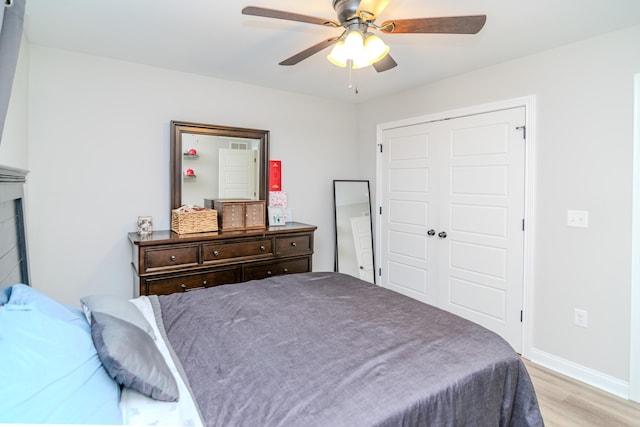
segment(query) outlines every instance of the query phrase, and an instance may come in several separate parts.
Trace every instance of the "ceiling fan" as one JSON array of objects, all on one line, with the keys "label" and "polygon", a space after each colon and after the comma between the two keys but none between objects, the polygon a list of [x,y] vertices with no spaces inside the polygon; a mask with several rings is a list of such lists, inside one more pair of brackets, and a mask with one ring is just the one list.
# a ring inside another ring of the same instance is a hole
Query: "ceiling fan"
[{"label": "ceiling fan", "polygon": [[399,19],[385,21],[379,25],[374,22],[391,0],[333,0],[333,7],[337,14],[337,20],[326,19],[284,11],[252,6],[248,6],[242,9],[242,14],[294,21],[344,29],[340,36],[328,38],[286,59],[278,64],[287,66],[294,65],[315,54],[331,46],[335,46],[327,58],[336,65],[357,68],[372,65],[378,73],[395,67],[397,63],[388,53],[390,48],[378,37],[368,30],[374,29],[385,34],[425,33],[475,34],[481,30],[486,20],[486,15],[477,15],[446,17]]}]

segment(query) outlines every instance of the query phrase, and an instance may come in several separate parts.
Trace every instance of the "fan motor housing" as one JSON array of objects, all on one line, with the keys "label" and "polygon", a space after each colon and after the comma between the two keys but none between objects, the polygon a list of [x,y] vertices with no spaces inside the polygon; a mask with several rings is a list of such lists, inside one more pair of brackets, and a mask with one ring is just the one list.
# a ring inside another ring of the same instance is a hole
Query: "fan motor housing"
[{"label": "fan motor housing", "polygon": [[354,18],[358,17],[357,11],[360,4],[360,0],[333,0],[333,7],[337,13],[338,18],[340,23],[342,24]]}]

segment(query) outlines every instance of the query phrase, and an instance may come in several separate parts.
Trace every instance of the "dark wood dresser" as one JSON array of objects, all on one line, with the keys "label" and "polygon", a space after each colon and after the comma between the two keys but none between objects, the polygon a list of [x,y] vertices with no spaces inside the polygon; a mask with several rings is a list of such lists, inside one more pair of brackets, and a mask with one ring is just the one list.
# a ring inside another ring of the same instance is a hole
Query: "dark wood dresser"
[{"label": "dark wood dresser", "polygon": [[225,284],[236,283],[283,274],[307,272],[312,271],[313,240],[316,226],[292,222],[282,226],[256,230],[223,231],[189,234],[178,234],[171,231],[154,231],[151,235],[141,236],[136,233],[127,234],[132,246],[132,262],[134,281],[134,296],[156,294],[167,294],[205,288]]}]

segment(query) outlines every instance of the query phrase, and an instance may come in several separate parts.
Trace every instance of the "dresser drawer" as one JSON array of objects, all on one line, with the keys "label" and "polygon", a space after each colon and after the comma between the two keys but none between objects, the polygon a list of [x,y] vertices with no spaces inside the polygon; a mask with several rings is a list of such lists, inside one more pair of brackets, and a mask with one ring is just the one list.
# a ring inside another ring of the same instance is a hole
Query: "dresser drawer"
[{"label": "dresser drawer", "polygon": [[[134,232],[128,234],[132,246],[131,261],[134,285],[134,295],[167,294],[279,275],[312,271],[312,262],[315,226],[291,222],[281,226],[227,231],[223,230],[213,233],[178,234],[169,230],[155,230],[151,235],[141,236]],[[232,210],[228,218],[238,220],[237,213],[242,212],[243,226],[264,224],[265,200],[218,200],[204,199],[210,205],[219,204],[220,211],[229,206]],[[235,206],[241,206],[237,212]]]},{"label": "dresser drawer", "polygon": [[236,258],[240,258],[262,256],[268,257],[273,256],[272,239],[263,239],[261,240],[255,240],[240,242],[203,244],[203,263],[214,263],[217,261],[230,261]]},{"label": "dresser drawer", "polygon": [[303,257],[305,258],[300,258],[265,264],[246,266],[244,270],[244,279],[245,281],[265,278],[278,275],[309,272],[311,268],[310,261],[311,263],[310,257]]},{"label": "dresser drawer", "polygon": [[196,244],[192,245],[186,245],[166,247],[159,249],[146,249],[144,252],[144,264],[142,270],[143,273],[168,269],[183,268],[197,265],[199,260],[199,245]]},{"label": "dresser drawer", "polygon": [[141,291],[141,295],[148,295],[152,294],[159,295],[164,295],[179,292],[184,292],[227,284],[240,282],[241,278],[241,266],[236,268],[198,274],[173,276],[169,277],[165,276],[157,279],[145,279]]},{"label": "dresser drawer", "polygon": [[276,254],[280,256],[284,255],[307,254],[312,252],[311,236],[307,234],[299,235],[284,237],[276,237]]}]

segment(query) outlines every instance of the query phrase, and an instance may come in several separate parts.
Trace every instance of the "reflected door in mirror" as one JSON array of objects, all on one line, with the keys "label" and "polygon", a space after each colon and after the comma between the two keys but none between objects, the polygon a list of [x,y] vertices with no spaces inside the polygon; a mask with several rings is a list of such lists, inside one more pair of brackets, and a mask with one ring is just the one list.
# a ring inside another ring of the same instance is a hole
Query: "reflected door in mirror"
[{"label": "reflected door in mirror", "polygon": [[335,271],[358,277],[368,282],[375,283],[371,213],[369,181],[349,180],[334,180],[335,234],[336,238]]},{"label": "reflected door in mirror", "polygon": [[[183,134],[182,139],[183,167],[184,171],[182,175],[182,204],[202,205],[204,199],[242,199],[257,200],[259,192],[259,182],[258,163],[260,151],[260,140],[245,138],[240,139],[214,135],[192,134]],[[190,151],[198,154],[189,154]],[[193,174],[186,172],[192,170]]]}]

